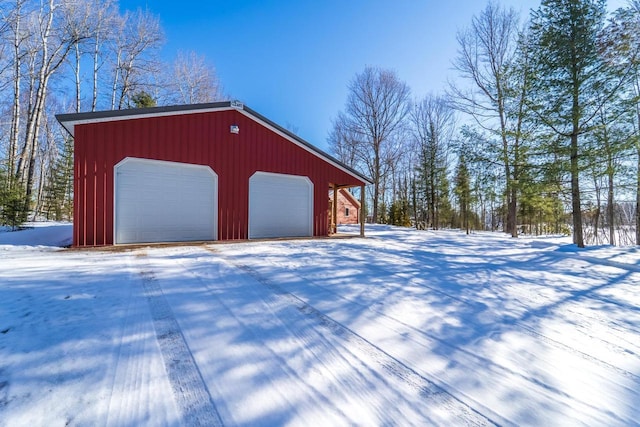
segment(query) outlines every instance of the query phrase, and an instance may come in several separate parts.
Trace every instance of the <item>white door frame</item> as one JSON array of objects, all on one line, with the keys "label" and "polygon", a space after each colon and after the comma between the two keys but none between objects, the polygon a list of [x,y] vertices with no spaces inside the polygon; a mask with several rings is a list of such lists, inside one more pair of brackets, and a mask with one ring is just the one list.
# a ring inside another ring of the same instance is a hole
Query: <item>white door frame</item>
[{"label": "white door frame", "polygon": [[115,165],[114,166],[114,177],[113,198],[114,202],[113,211],[113,241],[114,245],[118,245],[117,238],[117,202],[118,168],[127,163],[133,161],[145,163],[161,164],[163,163],[172,166],[177,166],[175,165],[197,168],[205,168],[211,174],[214,181],[214,191],[213,198],[214,202],[213,215],[213,240],[218,240],[218,192],[218,176],[210,166],[178,162],[151,159],[132,157],[126,157]]},{"label": "white door frame", "polygon": [[[309,190],[308,210],[309,214],[309,224],[308,235],[309,237],[313,236],[313,231],[314,223],[313,225],[314,205],[314,185],[308,176],[268,172],[260,171],[256,171],[249,179],[248,197],[249,201],[248,206],[248,238],[251,239],[252,232],[251,217],[251,203],[252,205],[251,196],[251,180],[257,176],[271,176],[293,178],[305,181],[308,186]],[[282,237],[288,237],[287,235]]]}]

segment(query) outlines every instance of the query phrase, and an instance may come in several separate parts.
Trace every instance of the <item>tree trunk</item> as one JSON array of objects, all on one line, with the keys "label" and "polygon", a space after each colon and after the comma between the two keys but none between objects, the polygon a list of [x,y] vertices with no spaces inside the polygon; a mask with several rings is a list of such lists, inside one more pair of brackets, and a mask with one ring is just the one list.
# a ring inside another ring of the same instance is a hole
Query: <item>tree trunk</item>
[{"label": "tree trunk", "polygon": [[417,200],[417,196],[416,181],[415,177],[413,177],[411,183],[411,187],[412,199],[414,218],[414,225],[416,229],[419,229],[418,211]]},{"label": "tree trunk", "polygon": [[614,183],[613,181],[614,177],[613,170],[611,167],[608,173],[609,186],[608,190],[608,194],[607,219],[609,227],[609,241],[610,245],[615,245],[615,233],[614,220],[615,222],[614,213]]},{"label": "tree trunk", "polygon": [[514,187],[515,171],[513,177],[511,174],[511,164],[509,154],[509,143],[507,137],[507,120],[505,116],[504,100],[504,96],[498,79],[496,79],[497,87],[497,93],[498,111],[500,119],[502,146],[502,157],[505,171],[506,187],[505,191],[506,193],[507,213],[506,224],[506,232],[517,238],[517,224],[516,219],[517,209],[515,195],[516,197],[516,191]]},{"label": "tree trunk", "polygon": [[434,124],[430,123],[430,136],[429,173],[429,190],[430,194],[429,199],[430,206],[429,209],[431,216],[431,227],[434,231],[438,229],[436,210],[436,157],[437,155],[436,150],[438,143]]},{"label": "tree trunk", "polygon": [[614,179],[615,171],[614,167],[613,150],[609,137],[609,133],[607,128],[608,124],[604,112],[602,114],[603,136],[603,142],[606,155],[607,167],[606,172],[608,179],[607,208],[606,215],[609,231],[609,245],[615,245],[615,229],[614,224],[615,220],[614,215]]},{"label": "tree trunk", "polygon": [[81,56],[80,47],[79,43],[76,43],[74,48],[75,56],[75,68],[74,73],[75,79],[76,103],[75,110],[78,114],[81,110],[81,90],[80,67],[80,62]]},{"label": "tree trunk", "polygon": [[506,178],[505,199],[506,210],[505,227],[504,231],[509,234],[513,235],[516,226],[514,222],[515,220],[514,214],[515,214],[512,195],[513,191],[513,182],[511,174],[511,169],[508,163],[508,160],[505,159],[505,166],[504,166]]},{"label": "tree trunk", "polygon": [[507,227],[511,229],[511,237],[516,238],[518,237],[517,211],[517,189],[514,183],[512,181],[511,188],[511,192],[509,200],[509,213],[508,217],[511,222],[511,227]]},{"label": "tree trunk", "polygon": [[573,230],[573,243],[577,245],[580,248],[584,248],[583,231],[579,182],[578,146],[578,135],[575,131],[571,136],[570,159],[571,181],[572,210]]},{"label": "tree trunk", "polygon": [[121,66],[120,61],[120,57],[121,53],[119,50],[116,54],[116,61],[113,79],[112,83],[111,104],[111,110],[115,109],[116,96],[117,92],[117,87],[120,76],[120,68]]},{"label": "tree trunk", "polygon": [[8,163],[8,188],[10,188],[13,181],[13,174],[16,167],[16,159],[18,146],[20,123],[20,112],[21,104],[20,100],[21,92],[21,54],[20,49],[21,41],[20,37],[21,33],[21,10],[22,2],[17,0],[15,8],[15,22],[13,50],[14,59],[13,70],[13,90],[14,88],[9,140]]},{"label": "tree trunk", "polygon": [[380,164],[379,141],[374,141],[374,185],[373,208],[372,214],[373,218],[373,223],[378,223],[378,210],[380,191],[380,183],[381,175]]},{"label": "tree trunk", "polygon": [[33,62],[31,60],[29,72],[30,72],[29,79],[28,102],[26,108],[26,116],[25,133],[22,138],[22,145],[20,150],[20,154],[17,159],[15,176],[15,180],[21,184],[25,184],[26,176],[27,164],[30,154],[30,134],[33,130],[33,121],[35,108],[34,101],[35,97],[34,89],[37,84],[37,80],[35,71],[33,68]]},{"label": "tree trunk", "polygon": [[[39,184],[38,189],[36,197],[36,201],[34,211],[34,222],[40,215],[42,210],[43,200],[44,188],[47,184],[46,179],[46,168],[43,161],[41,161],[39,179]],[[56,220],[60,220],[60,219],[56,214]],[[47,215],[47,220],[49,219]]]},{"label": "tree trunk", "polygon": [[99,58],[100,36],[100,32],[97,32],[95,36],[95,40],[93,56],[93,82],[92,101],[91,110],[92,112],[96,111],[97,104],[98,90],[98,64]]},{"label": "tree trunk", "polygon": [[32,128],[28,133],[30,136],[30,153],[27,171],[27,178],[25,190],[25,198],[24,205],[25,213],[29,211],[30,204],[33,191],[35,171],[36,167],[36,161],[38,153],[39,137],[40,124],[41,122],[46,95],[46,87],[48,84],[48,79],[46,76],[42,81],[38,91],[34,113],[34,117],[31,123]]},{"label": "tree trunk", "polygon": [[599,245],[599,225],[601,210],[601,187],[598,183],[598,178],[594,173],[594,185],[596,201],[596,210],[594,216],[593,224],[594,234],[594,243]]}]

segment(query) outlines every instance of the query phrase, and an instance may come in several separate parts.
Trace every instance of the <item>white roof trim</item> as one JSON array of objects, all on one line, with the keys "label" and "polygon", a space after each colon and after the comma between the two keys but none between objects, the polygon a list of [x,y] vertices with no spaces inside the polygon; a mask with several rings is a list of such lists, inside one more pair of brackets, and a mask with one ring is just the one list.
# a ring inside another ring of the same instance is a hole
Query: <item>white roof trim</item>
[{"label": "white roof trim", "polygon": [[181,115],[222,111],[233,110],[237,110],[237,108],[227,107],[213,107],[215,108],[170,111],[150,113],[143,114],[123,115],[108,117],[85,119],[62,122],[63,127],[74,137],[74,129],[76,125],[90,124],[95,123],[100,123],[118,121],[139,119],[157,117]]},{"label": "white roof trim", "polygon": [[68,131],[71,136],[75,135],[75,126],[87,124],[160,117],[235,110],[299,147],[313,155],[323,160],[359,181],[372,184],[372,181],[356,171],[352,170],[321,150],[287,131],[265,117],[245,107],[241,102],[224,102],[217,105],[194,104],[194,107],[200,105],[200,108],[179,108],[182,106],[158,107],[149,108],[147,112],[132,110],[131,115],[125,110],[103,111],[95,113],[88,113],[66,114],[56,116],[63,127]]},{"label": "white roof trim", "polygon": [[337,168],[351,176],[359,180],[363,180],[362,178],[355,175],[350,171],[343,166],[337,163],[331,159],[324,156],[320,153],[303,144],[296,139],[276,128],[267,122],[262,120],[250,113],[245,110],[236,110],[256,122],[267,128],[282,137],[315,156],[320,158]]}]

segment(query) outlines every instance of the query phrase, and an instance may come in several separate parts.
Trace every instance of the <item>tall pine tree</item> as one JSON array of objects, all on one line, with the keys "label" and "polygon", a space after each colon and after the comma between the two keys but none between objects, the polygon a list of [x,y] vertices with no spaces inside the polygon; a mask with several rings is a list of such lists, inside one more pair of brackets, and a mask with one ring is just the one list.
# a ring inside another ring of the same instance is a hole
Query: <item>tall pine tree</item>
[{"label": "tall pine tree", "polygon": [[584,248],[580,185],[579,181],[581,158],[586,155],[580,143],[581,137],[592,129],[593,121],[603,102],[610,98],[622,85],[617,73],[612,73],[612,63],[606,61],[602,50],[606,47],[601,43],[606,15],[606,0],[542,0],[540,8],[532,13],[531,38],[532,65],[535,77],[532,82],[531,109],[539,120],[565,141],[565,153],[569,158],[570,164],[573,237],[574,244]]}]

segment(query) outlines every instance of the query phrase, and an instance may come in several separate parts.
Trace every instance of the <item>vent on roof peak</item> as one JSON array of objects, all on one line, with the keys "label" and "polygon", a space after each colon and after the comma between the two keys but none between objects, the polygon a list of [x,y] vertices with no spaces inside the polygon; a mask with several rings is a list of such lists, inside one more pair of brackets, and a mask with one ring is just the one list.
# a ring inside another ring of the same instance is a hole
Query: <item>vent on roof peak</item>
[{"label": "vent on roof peak", "polygon": [[242,110],[244,107],[243,103],[237,100],[232,100],[230,104],[231,107],[234,108]]}]

